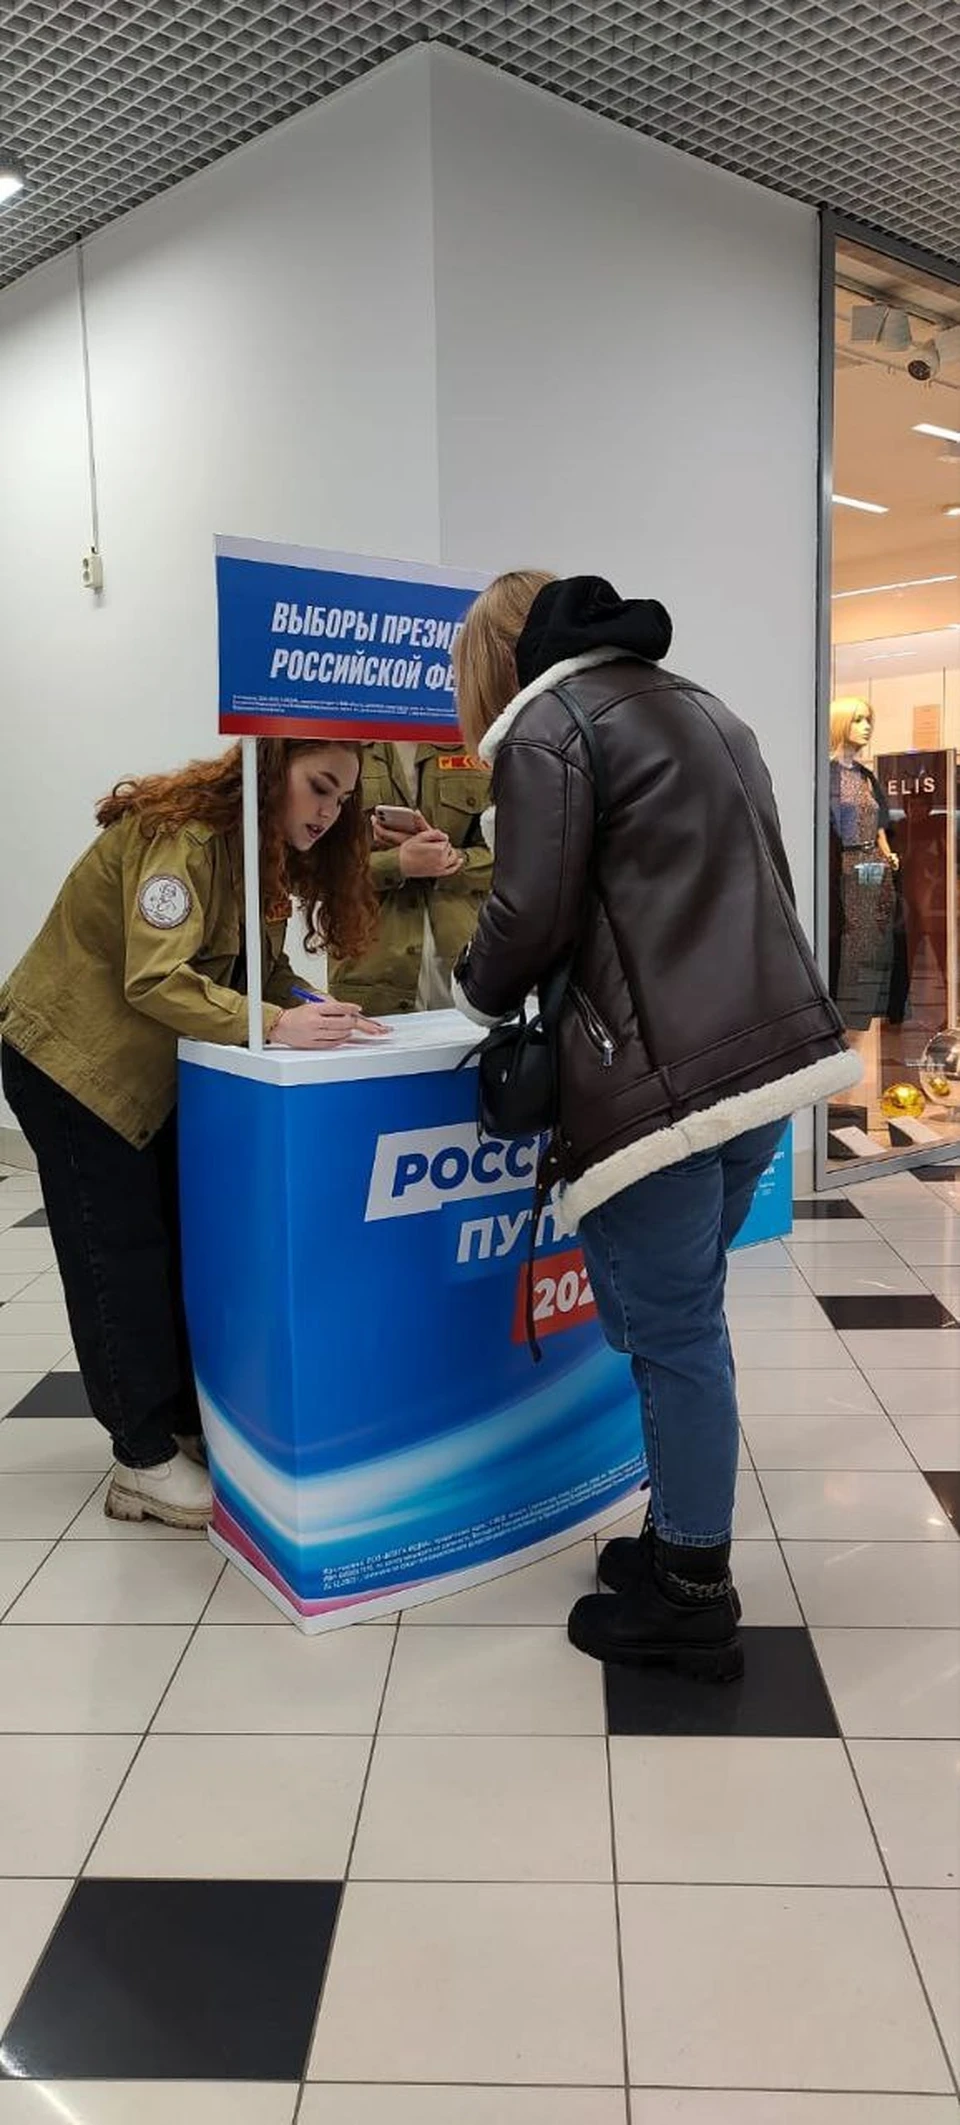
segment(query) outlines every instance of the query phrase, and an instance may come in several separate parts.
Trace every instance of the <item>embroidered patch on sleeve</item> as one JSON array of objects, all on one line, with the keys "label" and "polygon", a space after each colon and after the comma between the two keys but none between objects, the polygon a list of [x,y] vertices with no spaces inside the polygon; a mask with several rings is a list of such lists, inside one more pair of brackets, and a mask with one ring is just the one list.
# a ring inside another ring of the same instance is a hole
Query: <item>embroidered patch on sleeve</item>
[{"label": "embroidered patch on sleeve", "polygon": [[147,923],[160,929],[175,929],[185,922],[193,905],[191,892],[182,880],[170,875],[161,874],[146,880],[140,888],[138,896],[139,909]]}]

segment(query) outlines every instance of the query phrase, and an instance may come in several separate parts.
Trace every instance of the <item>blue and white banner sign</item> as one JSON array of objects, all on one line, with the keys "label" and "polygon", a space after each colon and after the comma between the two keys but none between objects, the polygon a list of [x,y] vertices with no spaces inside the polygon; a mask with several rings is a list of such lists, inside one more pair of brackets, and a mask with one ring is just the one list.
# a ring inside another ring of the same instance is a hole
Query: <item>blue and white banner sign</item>
[{"label": "blue and white banner sign", "polygon": [[486,578],[449,569],[220,536],[215,541],[219,652],[219,727],[222,734],[336,738],[364,741],[391,739],[444,743],[457,729],[451,653],[465,614]]}]

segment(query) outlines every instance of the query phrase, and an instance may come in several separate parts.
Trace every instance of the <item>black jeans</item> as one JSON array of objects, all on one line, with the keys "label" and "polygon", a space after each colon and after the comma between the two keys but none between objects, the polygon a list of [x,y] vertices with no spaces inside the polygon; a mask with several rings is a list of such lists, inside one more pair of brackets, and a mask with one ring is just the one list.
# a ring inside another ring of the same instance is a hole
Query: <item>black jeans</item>
[{"label": "black jeans", "polygon": [[176,1123],[173,1115],[147,1147],[137,1150],[11,1046],[3,1042],[0,1053],[4,1094],[37,1158],[42,1193],[61,1276],[79,1366],[92,1411],[111,1434],[117,1461],[134,1468],[148,1468],[173,1457],[175,1436],[201,1432],[181,1285]]}]

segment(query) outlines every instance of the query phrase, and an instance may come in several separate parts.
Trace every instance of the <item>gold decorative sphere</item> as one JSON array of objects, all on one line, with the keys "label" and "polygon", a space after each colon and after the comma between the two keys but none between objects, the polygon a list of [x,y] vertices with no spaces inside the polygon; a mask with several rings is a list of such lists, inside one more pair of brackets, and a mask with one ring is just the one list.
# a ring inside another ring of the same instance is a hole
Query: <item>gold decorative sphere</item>
[{"label": "gold decorative sphere", "polygon": [[882,1094],[880,1104],[882,1112],[886,1119],[894,1121],[902,1117],[918,1120],[923,1116],[926,1105],[924,1094],[918,1087],[909,1083],[903,1082],[888,1087]]},{"label": "gold decorative sphere", "polygon": [[956,1110],[960,1109],[960,1027],[944,1029],[929,1041],[920,1061],[920,1079],[928,1098],[940,1105]]}]

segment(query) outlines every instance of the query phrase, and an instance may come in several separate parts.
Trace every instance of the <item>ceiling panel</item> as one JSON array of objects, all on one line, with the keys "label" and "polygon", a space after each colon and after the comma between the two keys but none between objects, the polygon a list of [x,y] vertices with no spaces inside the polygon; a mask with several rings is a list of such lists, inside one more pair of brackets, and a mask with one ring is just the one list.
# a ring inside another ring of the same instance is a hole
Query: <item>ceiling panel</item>
[{"label": "ceiling panel", "polygon": [[622,124],[808,202],[832,207],[955,260],[960,259],[960,0],[662,0],[625,4],[422,4],[335,6],[292,0],[116,0],[109,6],[90,0],[0,0],[0,148],[23,160],[30,188],[15,205],[0,211],[0,285],[415,43],[436,38]]}]

